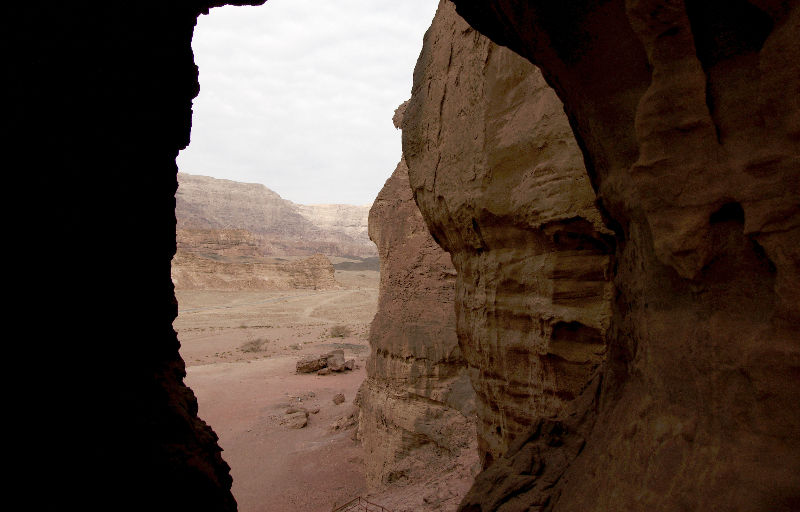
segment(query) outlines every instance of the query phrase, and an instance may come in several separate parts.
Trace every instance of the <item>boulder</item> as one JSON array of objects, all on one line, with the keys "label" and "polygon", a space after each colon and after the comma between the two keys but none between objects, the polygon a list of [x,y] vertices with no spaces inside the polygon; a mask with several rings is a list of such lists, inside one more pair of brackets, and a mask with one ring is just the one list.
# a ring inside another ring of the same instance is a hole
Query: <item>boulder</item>
[{"label": "boulder", "polygon": [[303,428],[307,425],[308,419],[308,413],[305,411],[298,411],[286,415],[286,416],[282,422],[285,425],[289,428],[299,429]]},{"label": "boulder", "polygon": [[312,373],[317,371],[323,368],[327,365],[325,357],[308,357],[303,359],[302,359],[296,363],[296,373]]},{"label": "boulder", "polygon": [[325,356],[328,368],[332,371],[340,372],[345,370],[345,364],[344,354],[343,350],[335,350],[330,352]]}]

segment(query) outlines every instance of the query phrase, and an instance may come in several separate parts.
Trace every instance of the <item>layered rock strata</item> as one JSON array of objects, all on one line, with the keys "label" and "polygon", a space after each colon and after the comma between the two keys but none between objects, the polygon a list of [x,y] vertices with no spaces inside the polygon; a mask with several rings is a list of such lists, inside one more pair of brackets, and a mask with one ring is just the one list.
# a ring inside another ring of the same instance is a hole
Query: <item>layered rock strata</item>
[{"label": "layered rock strata", "polygon": [[[378,312],[371,325],[369,337],[371,353],[367,363],[367,378],[360,390],[359,434],[364,447],[367,483],[372,492],[380,492],[391,483],[391,491],[380,501],[394,510],[438,510],[442,507],[453,509],[467,489],[472,477],[470,470],[476,461],[475,446],[474,397],[456,335],[453,304],[455,273],[448,254],[438,247],[428,232],[412,196],[405,164],[402,160],[379,194],[370,212],[370,236],[378,248],[381,262]],[[442,496],[434,504],[429,496]],[[398,496],[403,496],[397,504],[392,500]]]},{"label": "layered rock strata", "polygon": [[[404,150],[417,202],[435,238],[451,252],[458,275],[456,299],[460,340],[478,391],[486,467],[462,505],[462,510],[793,510],[800,502],[800,416],[793,404],[800,403],[798,327],[800,239],[800,93],[798,44],[800,12],[799,2],[679,2],[651,0],[566,3],[455,0],[460,13],[485,34],[537,64],[559,96],[585,160],[587,175],[575,181],[592,182],[602,217],[588,209],[592,194],[567,202],[581,212],[573,223],[547,203],[565,168],[536,162],[557,145],[533,135],[548,125],[548,115],[525,127],[538,113],[516,104],[514,64],[497,65],[498,52],[473,45],[472,54],[429,34],[415,73],[414,91],[404,119]],[[456,39],[480,38],[456,20],[450,28]],[[547,169],[555,170],[549,180],[536,180]],[[578,264],[578,255],[599,265]]]},{"label": "layered rock strata", "polygon": [[414,93],[405,113],[404,142],[414,191],[435,238],[452,256],[456,271],[456,304],[459,337],[478,397],[480,451],[485,465],[506,453],[510,444],[540,418],[559,419],[570,413],[570,403],[590,386],[604,357],[611,310],[612,287],[609,281],[609,262],[615,239],[602,223],[580,153],[560,102],[534,65],[470,28],[449,2],[442,2],[427,35],[415,73]]},{"label": "layered rock strata", "polygon": [[257,258],[263,256],[262,247],[257,237],[251,232],[245,229],[178,229],[176,233],[177,241],[177,252],[195,254],[199,256],[215,258]]},{"label": "layered rock strata", "polygon": [[206,243],[216,236],[221,243],[219,249],[227,249],[224,243],[230,239],[230,234],[240,232],[246,239],[245,248],[263,256],[309,256],[318,253],[334,256],[371,257],[376,255],[375,245],[368,239],[367,226],[368,206],[336,204],[328,205],[299,205],[287,200],[261,184],[245,183],[183,173],[178,173],[179,186],[176,196],[176,215],[178,223],[178,249],[198,242]]},{"label": "layered rock strata", "polygon": [[347,238],[359,242],[358,246],[354,243],[354,247],[349,254],[354,256],[367,257],[375,255],[376,251],[374,245],[369,240],[367,219],[371,205],[320,204],[302,205],[297,204],[297,208],[300,215],[325,232],[343,234],[343,238]]},{"label": "layered rock strata", "polygon": [[205,257],[193,252],[178,251],[172,262],[172,281],[177,289],[230,290],[285,290],[300,289],[317,290],[334,289],[340,287],[335,279],[335,270],[329,259],[323,255],[319,255],[288,261],[282,258],[234,258],[230,259]]}]

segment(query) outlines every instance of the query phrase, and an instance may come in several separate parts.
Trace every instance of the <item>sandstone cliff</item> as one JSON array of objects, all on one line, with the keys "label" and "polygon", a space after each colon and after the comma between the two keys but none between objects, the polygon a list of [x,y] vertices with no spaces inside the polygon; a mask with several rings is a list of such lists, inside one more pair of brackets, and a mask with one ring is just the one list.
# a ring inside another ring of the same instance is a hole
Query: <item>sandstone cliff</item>
[{"label": "sandstone cliff", "polygon": [[415,195],[438,242],[451,253],[457,273],[456,300],[459,338],[477,390],[481,456],[486,465],[507,452],[511,443],[542,418],[558,419],[570,413],[569,404],[590,385],[605,354],[612,293],[608,272],[613,234],[603,226],[580,153],[560,102],[534,65],[471,29],[449,2],[442,2],[426,37],[415,75],[415,91],[405,113],[404,140]]},{"label": "sandstone cliff", "polygon": [[[342,233],[342,238],[356,240],[364,242],[369,240],[367,219],[371,205],[318,204],[314,205],[296,205],[298,213],[314,225],[323,231],[331,234]],[[347,254],[364,257],[374,255],[375,251],[374,244],[369,243],[364,247]]]},{"label": "sandstone cliff", "polygon": [[178,251],[173,259],[172,272],[172,279],[176,289],[229,290],[277,290],[308,289],[315,290],[334,289],[340,287],[334,278],[335,270],[329,259],[323,255],[287,260],[283,258],[225,259],[204,257],[192,252]]},{"label": "sandstone cliff", "polygon": [[483,33],[541,66],[560,98],[585,160],[585,171],[554,97],[526,61],[491,44],[450,14],[437,16],[453,38],[429,31],[415,74],[413,94],[405,115],[403,146],[416,199],[432,234],[452,255],[457,274],[456,293],[459,338],[478,393],[481,443],[486,468],[461,506],[463,510],[792,510],[800,504],[800,387],[798,252],[800,245],[800,104],[797,2],[681,2],[613,0],[602,4],[455,0],[460,12]]},{"label": "sandstone cliff", "polygon": [[[378,246],[381,259],[381,278],[378,311],[370,329],[371,354],[367,364],[367,379],[361,389],[359,429],[364,448],[367,482],[372,492],[378,492],[387,484],[392,484],[392,492],[380,502],[394,507],[391,498],[400,495],[403,510],[437,510],[448,503],[438,503],[436,508],[418,501],[425,497],[442,495],[447,487],[452,487],[452,494],[444,493],[452,509],[466,490],[447,478],[471,480],[470,466],[476,461],[474,397],[456,335],[453,305],[455,273],[448,254],[437,246],[427,231],[411,194],[405,164],[401,161],[377,198],[370,215],[370,234]],[[413,490],[401,490],[405,486],[411,486]]]},{"label": "sandstone cliff", "polygon": [[476,463],[474,395],[455,332],[454,292],[455,274],[449,255],[438,246],[428,232],[412,196],[406,164],[402,160],[373,203],[369,218],[369,235],[378,247],[381,264],[378,312],[371,325],[369,337],[371,352],[367,365],[367,378],[361,388],[359,431],[365,451],[366,478],[371,491],[380,493],[388,483],[392,489],[379,499],[382,504],[395,511],[453,510],[471,484],[473,467]]},{"label": "sandstone cliff", "polygon": [[376,250],[367,233],[368,207],[345,205],[298,205],[283,199],[276,193],[259,184],[250,184],[179,173],[179,186],[176,196],[177,250],[172,262],[172,278],[176,288],[189,289],[245,290],[329,289],[338,286],[334,279],[334,267],[324,254],[340,256],[370,257]]},{"label": "sandstone cliff", "polygon": [[179,173],[179,186],[176,196],[176,214],[178,222],[178,247],[214,231],[242,230],[248,233],[248,244],[254,246],[259,254],[271,256],[277,255],[308,256],[318,253],[334,256],[347,256],[368,257],[376,255],[376,250],[367,233],[368,206],[338,205],[299,205],[281,198],[278,194],[259,184],[252,184]]}]

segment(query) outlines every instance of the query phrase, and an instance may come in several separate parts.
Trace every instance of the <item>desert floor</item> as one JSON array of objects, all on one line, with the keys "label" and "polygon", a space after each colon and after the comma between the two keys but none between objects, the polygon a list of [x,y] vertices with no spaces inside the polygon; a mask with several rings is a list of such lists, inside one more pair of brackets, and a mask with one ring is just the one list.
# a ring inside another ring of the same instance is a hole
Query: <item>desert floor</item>
[{"label": "desert floor", "polygon": [[[342,290],[242,291],[212,291],[178,290],[179,316],[174,323],[182,344],[181,353],[187,365],[187,383],[198,397],[200,417],[212,426],[218,435],[224,458],[232,468],[233,492],[241,512],[324,511],[364,493],[363,451],[353,440],[354,429],[335,429],[354,411],[353,400],[365,374],[365,361],[369,352],[367,338],[368,328],[377,307],[378,271],[336,271],[336,278],[343,286]],[[305,356],[319,355],[336,348],[344,349],[346,359],[355,358],[357,366],[356,371],[322,376],[295,373],[295,362]],[[291,429],[281,423],[286,409],[293,405],[319,410],[303,429]],[[352,334],[344,338],[331,338],[328,331],[336,325],[346,325]],[[332,397],[343,392],[346,402],[335,406]],[[253,352],[244,351],[247,342],[260,346],[260,350]]]}]

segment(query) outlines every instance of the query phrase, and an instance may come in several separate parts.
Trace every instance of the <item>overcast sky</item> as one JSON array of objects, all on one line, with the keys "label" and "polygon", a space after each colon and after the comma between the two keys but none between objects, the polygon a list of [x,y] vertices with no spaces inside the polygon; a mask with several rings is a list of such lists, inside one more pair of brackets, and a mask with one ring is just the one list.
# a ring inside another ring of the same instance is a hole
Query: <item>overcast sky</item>
[{"label": "overcast sky", "polygon": [[370,204],[394,169],[401,155],[400,131],[394,128],[391,119],[395,108],[410,96],[413,68],[420,51],[423,35],[436,11],[437,0],[269,0],[261,7],[220,7],[199,18],[193,40],[195,60],[200,70],[200,95],[194,100],[191,144],[177,159],[181,172],[247,182],[262,183],[285,198],[300,204],[328,203]]}]

